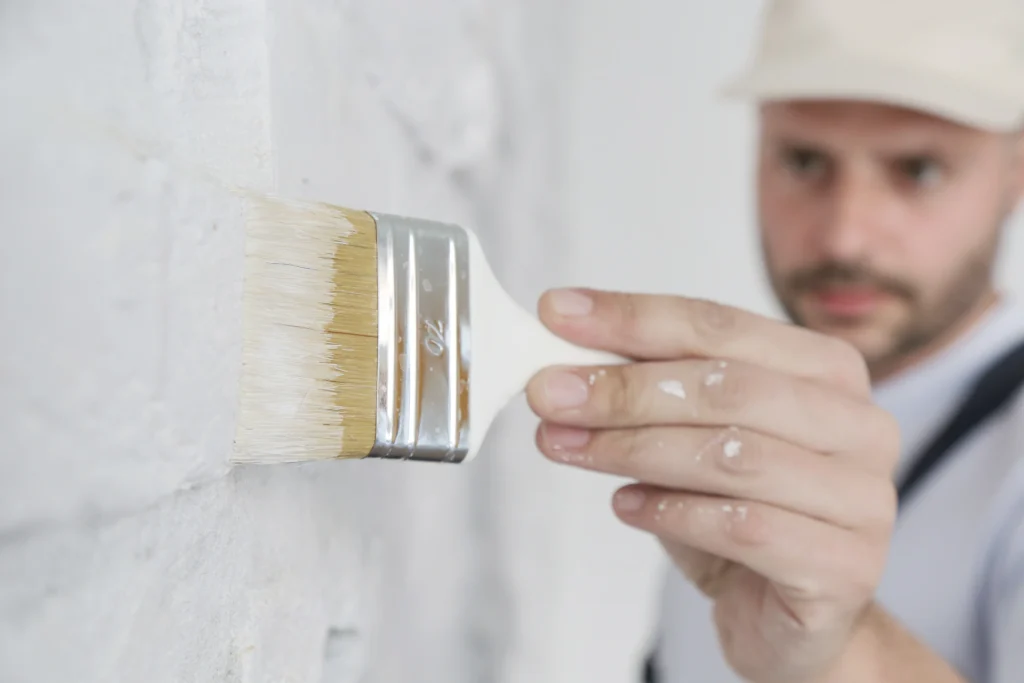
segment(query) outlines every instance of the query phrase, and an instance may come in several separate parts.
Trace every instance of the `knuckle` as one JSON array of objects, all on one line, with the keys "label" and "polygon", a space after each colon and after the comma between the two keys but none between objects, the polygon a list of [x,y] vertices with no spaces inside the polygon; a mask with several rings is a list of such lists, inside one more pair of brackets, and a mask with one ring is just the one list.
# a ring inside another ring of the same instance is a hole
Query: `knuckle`
[{"label": "knuckle", "polygon": [[630,366],[624,366],[608,370],[607,376],[610,381],[604,383],[603,390],[605,394],[605,409],[609,417],[614,419],[616,423],[624,422],[640,413],[643,409],[644,392],[638,389],[638,384],[632,374]]},{"label": "knuckle", "polygon": [[902,437],[900,425],[894,415],[880,408],[876,408],[880,423],[879,430],[883,438],[885,443],[891,447],[894,455],[898,456],[899,446]]},{"label": "knuckle", "polygon": [[641,430],[635,429],[623,430],[616,435],[615,459],[619,465],[615,468],[620,471],[634,471],[644,464],[648,452],[646,440],[641,435]]},{"label": "knuckle", "polygon": [[823,592],[822,582],[816,576],[801,576],[793,583],[792,587],[787,589],[787,594],[796,598],[800,605],[798,610],[791,613],[788,625],[794,632],[806,637],[814,635],[831,628],[835,622],[834,607],[829,603],[818,600]]},{"label": "knuckle", "polygon": [[773,542],[774,532],[764,509],[758,505],[747,503],[734,503],[722,504],[722,511],[724,518],[724,530],[729,541],[739,546],[763,546]]},{"label": "knuckle", "polygon": [[863,548],[856,554],[861,560],[848,563],[846,567],[846,581],[850,598],[857,600],[862,600],[874,594],[881,579],[884,562],[879,552],[872,548]]},{"label": "knuckle", "polygon": [[874,531],[887,535],[895,523],[898,504],[898,498],[896,489],[891,480],[875,478],[867,487],[863,499],[865,507],[865,519],[867,530]]},{"label": "knuckle", "polygon": [[837,337],[824,337],[829,345],[828,357],[833,376],[836,381],[860,393],[870,392],[871,381],[867,363],[863,355],[857,348],[847,341]]},{"label": "knuckle", "polygon": [[731,477],[740,476],[745,477],[763,472],[765,459],[765,446],[763,440],[743,431],[736,427],[729,427],[721,432],[714,444],[715,452],[714,462],[718,470]]},{"label": "knuckle", "polygon": [[900,456],[901,430],[899,424],[893,415],[876,406],[872,406],[871,414],[866,421],[868,428],[866,434],[871,441],[873,454],[885,472],[890,474],[895,469]]},{"label": "knuckle", "polygon": [[623,293],[618,295],[618,319],[617,323],[618,333],[628,342],[637,342],[645,339],[646,319],[644,298],[637,294],[631,293]]},{"label": "knuckle", "polygon": [[687,312],[696,342],[707,348],[712,348],[726,335],[735,332],[739,323],[739,311],[733,307],[704,299],[694,299],[689,302]]},{"label": "knuckle", "polygon": [[756,385],[757,380],[749,370],[738,367],[733,367],[727,370],[721,367],[721,363],[707,362],[699,384],[700,390],[701,405],[714,413],[734,413],[740,410],[749,402],[751,394]]}]

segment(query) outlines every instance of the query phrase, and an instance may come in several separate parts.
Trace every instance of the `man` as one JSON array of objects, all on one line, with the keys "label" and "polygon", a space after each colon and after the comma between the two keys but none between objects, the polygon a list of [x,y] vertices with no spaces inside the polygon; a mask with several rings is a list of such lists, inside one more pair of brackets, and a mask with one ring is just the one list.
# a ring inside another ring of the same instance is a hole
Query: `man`
[{"label": "man", "polygon": [[1024,4],[1007,0],[777,0],[768,6],[756,62],[735,88],[759,103],[758,209],[765,260],[774,290],[794,326],[704,301],[575,290],[550,292],[541,300],[541,317],[552,330],[575,343],[615,351],[638,361],[593,375],[590,368],[552,368],[538,374],[528,388],[529,403],[542,420],[537,445],[551,459],[637,479],[615,495],[613,506],[623,522],[657,535],[677,569],[668,577],[654,669],[662,683],[740,681],[763,683],[1024,682],[1024,393],[959,441],[909,498],[898,503],[896,486],[989,364],[1024,340],[1024,312],[995,290],[993,268],[1004,227],[1024,192]]}]

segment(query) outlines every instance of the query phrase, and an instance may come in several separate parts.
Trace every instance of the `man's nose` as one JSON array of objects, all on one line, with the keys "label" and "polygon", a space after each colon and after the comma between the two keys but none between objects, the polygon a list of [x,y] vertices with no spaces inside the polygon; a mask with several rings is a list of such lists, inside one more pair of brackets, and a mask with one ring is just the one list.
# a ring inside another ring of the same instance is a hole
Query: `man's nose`
[{"label": "man's nose", "polygon": [[850,171],[838,175],[831,189],[825,223],[820,234],[820,247],[826,257],[845,262],[856,262],[864,257],[889,202],[885,188],[867,174]]}]

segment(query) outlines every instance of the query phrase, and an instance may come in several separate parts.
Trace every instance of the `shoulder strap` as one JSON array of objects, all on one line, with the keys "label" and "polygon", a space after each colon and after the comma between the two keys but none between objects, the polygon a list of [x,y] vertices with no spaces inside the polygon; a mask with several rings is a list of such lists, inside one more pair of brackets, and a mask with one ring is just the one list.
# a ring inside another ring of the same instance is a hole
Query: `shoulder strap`
[{"label": "shoulder strap", "polygon": [[648,655],[643,664],[642,683],[658,683],[658,674],[655,665],[655,650],[648,654]]},{"label": "shoulder strap", "polygon": [[900,507],[904,506],[911,495],[922,483],[955,450],[954,446],[979,426],[1003,408],[1024,384],[1024,339],[993,362],[978,377],[957,411],[917,458],[898,487]]}]

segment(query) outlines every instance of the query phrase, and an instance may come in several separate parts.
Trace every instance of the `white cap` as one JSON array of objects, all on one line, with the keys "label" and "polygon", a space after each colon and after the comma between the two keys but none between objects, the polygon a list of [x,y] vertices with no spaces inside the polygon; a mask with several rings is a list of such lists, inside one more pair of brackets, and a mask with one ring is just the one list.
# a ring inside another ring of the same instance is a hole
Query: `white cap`
[{"label": "white cap", "polygon": [[727,94],[763,100],[842,99],[879,102],[919,110],[981,129],[1007,131],[1024,128],[1024,0],[767,0],[755,55],[747,71],[725,89]]}]

